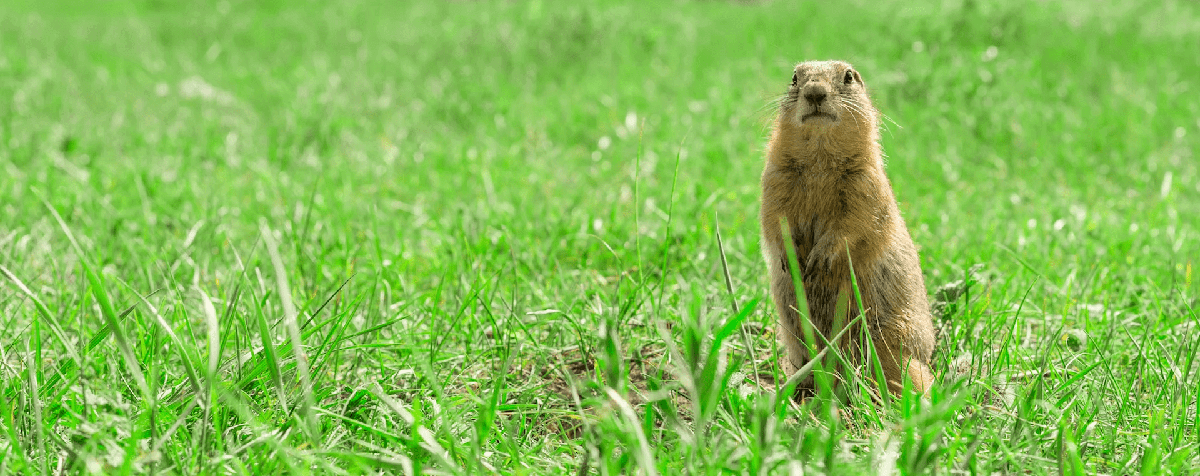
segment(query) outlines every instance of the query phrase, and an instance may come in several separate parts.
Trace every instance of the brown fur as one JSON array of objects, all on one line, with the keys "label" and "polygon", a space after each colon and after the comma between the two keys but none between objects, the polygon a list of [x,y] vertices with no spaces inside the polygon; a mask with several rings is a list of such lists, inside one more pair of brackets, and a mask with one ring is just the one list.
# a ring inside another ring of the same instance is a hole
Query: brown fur
[{"label": "brown fur", "polygon": [[[809,361],[780,224],[785,218],[794,244],[814,329],[830,340],[851,316],[859,316],[857,304],[851,297],[850,316],[834,316],[839,291],[850,292],[847,243],[862,298],[866,326],[892,393],[898,393],[906,376],[917,392],[926,393],[934,380],[929,366],[934,345],[934,333],[917,251],[897,207],[889,181],[884,173],[878,130],[880,121],[859,75],[848,62],[805,62],[796,66],[793,83],[782,102],[769,145],[762,180],[763,189],[761,215],[763,252],[769,269],[771,291],[780,317],[780,331],[792,371]],[[865,366],[863,333],[850,330],[839,346],[853,365]],[[822,91],[826,96],[817,108],[808,97],[817,98]],[[806,118],[812,112],[824,112],[827,116]],[[812,378],[800,386],[811,391]]]}]

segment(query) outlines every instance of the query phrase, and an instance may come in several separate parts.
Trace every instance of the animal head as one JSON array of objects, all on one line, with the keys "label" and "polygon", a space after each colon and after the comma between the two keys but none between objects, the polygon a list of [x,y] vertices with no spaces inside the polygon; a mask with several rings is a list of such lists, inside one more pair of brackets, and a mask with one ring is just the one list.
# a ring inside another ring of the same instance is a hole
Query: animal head
[{"label": "animal head", "polygon": [[860,74],[851,64],[841,61],[811,61],[797,64],[787,94],[780,104],[780,121],[797,128],[807,137],[818,138],[825,135],[866,138],[873,140],[878,131],[878,114],[871,102]]}]

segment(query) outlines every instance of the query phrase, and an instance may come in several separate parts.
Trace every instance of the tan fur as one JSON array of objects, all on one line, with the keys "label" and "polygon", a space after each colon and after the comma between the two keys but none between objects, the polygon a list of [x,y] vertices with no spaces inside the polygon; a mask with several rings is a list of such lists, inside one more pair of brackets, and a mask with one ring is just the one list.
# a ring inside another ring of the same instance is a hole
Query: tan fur
[{"label": "tan fur", "polygon": [[[803,335],[780,222],[786,218],[795,249],[814,328],[829,340],[859,308],[852,297],[849,316],[834,316],[838,292],[849,291],[850,274],[846,255],[847,243],[862,297],[867,328],[892,393],[898,393],[906,376],[917,392],[926,393],[934,380],[929,366],[934,345],[934,333],[917,251],[900,214],[889,181],[884,173],[878,130],[879,120],[859,74],[847,62],[804,62],[796,66],[793,84],[781,104],[768,147],[766,163],[762,178],[762,248],[769,271],[771,291],[780,319],[780,334],[786,348],[791,371],[802,366],[810,359]],[[850,331],[839,346],[854,365],[863,368],[864,343],[862,332]],[[823,91],[825,98],[817,108],[808,97],[817,98]],[[813,112],[824,112],[827,116],[803,117]],[[801,387],[812,390],[812,378]]]}]

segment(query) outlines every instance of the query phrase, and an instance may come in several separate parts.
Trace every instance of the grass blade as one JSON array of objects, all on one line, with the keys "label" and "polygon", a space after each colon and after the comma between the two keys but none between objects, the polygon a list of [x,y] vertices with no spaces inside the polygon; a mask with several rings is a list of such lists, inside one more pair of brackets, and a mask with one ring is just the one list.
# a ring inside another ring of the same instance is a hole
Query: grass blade
[{"label": "grass blade", "polygon": [[48,202],[42,199],[43,203],[53,216],[76,253],[82,266],[92,294],[100,308],[102,316],[108,326],[112,331],[128,372],[130,373],[149,406],[153,406],[155,397],[150,389],[140,364],[135,356],[131,343],[122,326],[105,287],[104,279],[94,271],[89,259],[56,209]]},{"label": "grass blade", "polygon": [[293,302],[290,288],[288,283],[285,269],[272,233],[263,220],[260,224],[260,230],[274,268],[278,294],[284,313],[283,322],[290,338],[292,350],[300,380],[302,397],[300,410],[307,426],[306,430],[309,438],[315,442],[319,436],[320,431],[314,410],[315,404],[312,392],[312,384],[309,372],[308,360],[304,350],[303,341],[298,323],[297,311]]},{"label": "grass blade", "polygon": [[632,432],[635,436],[637,440],[638,446],[634,456],[644,474],[653,476],[658,474],[657,470],[654,464],[654,459],[647,439],[645,435],[641,430],[641,426],[636,413],[630,404],[623,397],[610,387],[605,387],[604,391],[608,397],[618,408],[626,423],[627,431]]},{"label": "grass blade", "polygon": [[80,358],[71,345],[69,345],[62,328],[44,303],[10,270],[4,266],[0,264],[0,273],[15,285],[20,292],[33,302],[36,309],[45,322],[63,346],[69,357],[75,362],[77,366],[80,364]]},{"label": "grass blade", "polygon": [[201,297],[201,305],[206,322],[209,352],[207,374],[210,379],[215,376],[219,366],[221,353],[221,338],[219,328],[219,320],[215,308],[212,303],[211,299],[203,290],[198,287],[196,289],[199,293]]}]

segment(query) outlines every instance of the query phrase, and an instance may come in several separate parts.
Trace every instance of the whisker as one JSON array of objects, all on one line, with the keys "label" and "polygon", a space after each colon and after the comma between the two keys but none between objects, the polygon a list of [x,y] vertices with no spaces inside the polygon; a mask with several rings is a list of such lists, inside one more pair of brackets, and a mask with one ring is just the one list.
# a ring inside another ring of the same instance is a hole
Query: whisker
[{"label": "whisker", "polygon": [[783,94],[772,98],[768,100],[763,106],[759,108],[759,111],[765,109],[777,107],[789,98],[787,94]]},{"label": "whisker", "polygon": [[859,120],[859,116],[862,111],[854,104],[843,97],[844,98],[838,98],[838,102],[844,109],[848,111],[856,123],[856,126],[860,129],[862,128],[862,124]]},{"label": "whisker", "polygon": [[[879,116],[886,118],[894,124],[896,123],[881,112],[874,108],[868,105],[859,102],[857,98],[853,99],[856,106],[862,109],[865,116],[866,108],[870,107]],[[889,134],[893,133],[892,132],[887,124],[882,121],[878,121],[877,126],[884,130]]]},{"label": "whisker", "polygon": [[[899,128],[903,129],[903,127],[890,117],[880,111],[876,111],[879,116],[889,122],[895,125]],[[883,121],[879,121],[886,126],[886,125]],[[890,134],[890,127],[888,131]]]},{"label": "whisker", "polygon": [[773,121],[767,118],[777,113],[789,99],[788,94],[781,94],[768,100],[752,114],[753,116],[761,122],[760,135],[764,134]]},{"label": "whisker", "polygon": [[890,127],[883,121],[885,120],[893,124],[902,129],[903,127],[890,117],[883,113],[877,109],[875,110],[876,115],[882,119],[880,122],[881,127],[891,133]]},{"label": "whisker", "polygon": [[856,123],[861,129],[863,125],[857,121],[860,117],[865,121],[869,121],[869,117],[866,110],[863,105],[850,98],[841,98],[841,102],[846,108],[848,110],[852,111],[852,116],[855,116]]}]

